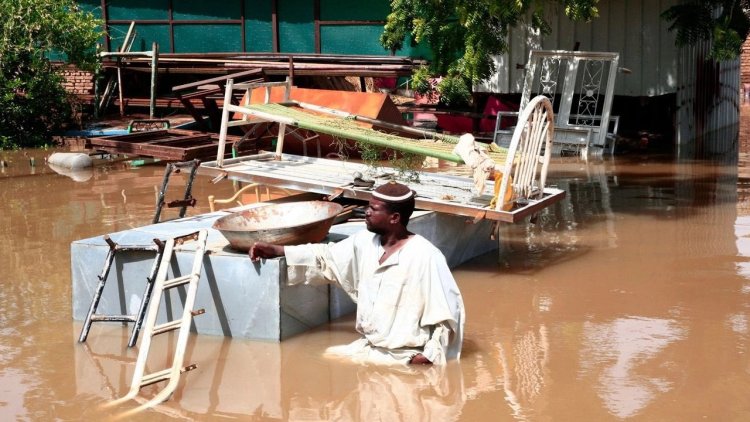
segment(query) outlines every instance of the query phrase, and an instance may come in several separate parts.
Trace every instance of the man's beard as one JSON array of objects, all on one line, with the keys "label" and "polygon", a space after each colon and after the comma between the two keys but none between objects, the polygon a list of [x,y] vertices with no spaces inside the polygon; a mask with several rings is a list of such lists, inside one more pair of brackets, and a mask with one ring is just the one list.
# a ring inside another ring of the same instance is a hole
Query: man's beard
[{"label": "man's beard", "polygon": [[376,234],[381,235],[383,234],[383,230],[379,228],[372,226],[369,222],[365,221],[367,230]]}]

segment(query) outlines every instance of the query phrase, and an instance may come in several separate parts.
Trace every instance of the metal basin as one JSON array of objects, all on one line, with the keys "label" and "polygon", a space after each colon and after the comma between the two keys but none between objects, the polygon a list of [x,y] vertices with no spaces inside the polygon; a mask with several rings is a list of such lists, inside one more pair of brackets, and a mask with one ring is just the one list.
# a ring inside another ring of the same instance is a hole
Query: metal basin
[{"label": "metal basin", "polygon": [[241,251],[248,251],[256,241],[260,241],[282,245],[291,245],[321,242],[326,236],[335,218],[343,209],[342,205],[330,202],[320,201],[306,201],[269,205],[230,214],[220,218],[213,224],[213,228],[221,232],[224,237],[228,240],[232,248]]}]

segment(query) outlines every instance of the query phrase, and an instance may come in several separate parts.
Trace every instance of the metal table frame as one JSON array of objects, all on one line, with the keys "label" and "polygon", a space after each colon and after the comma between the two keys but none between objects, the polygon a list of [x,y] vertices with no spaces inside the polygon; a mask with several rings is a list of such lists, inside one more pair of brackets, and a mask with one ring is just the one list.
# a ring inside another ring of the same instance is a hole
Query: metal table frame
[{"label": "metal table frame", "polygon": [[[391,179],[399,171],[388,167],[380,167],[375,179],[377,184],[372,188],[363,188],[352,186],[353,173],[359,172],[365,174],[369,168],[364,164],[348,161],[334,160],[285,154],[278,160],[275,153],[268,152],[260,154],[224,160],[221,167],[215,162],[203,162],[198,170],[199,174],[214,177],[217,181],[226,178],[243,182],[264,184],[283,188],[365,201],[370,199],[373,188]],[[498,211],[488,208],[494,189],[494,183],[488,180],[484,195],[476,196],[472,191],[473,183],[472,178],[424,171],[419,173],[419,182],[407,182],[401,181],[417,192],[416,208],[470,217],[476,220],[485,219],[510,223],[516,223],[563,199],[565,195],[565,191],[552,187],[546,187],[542,198],[517,205],[511,211]]]}]

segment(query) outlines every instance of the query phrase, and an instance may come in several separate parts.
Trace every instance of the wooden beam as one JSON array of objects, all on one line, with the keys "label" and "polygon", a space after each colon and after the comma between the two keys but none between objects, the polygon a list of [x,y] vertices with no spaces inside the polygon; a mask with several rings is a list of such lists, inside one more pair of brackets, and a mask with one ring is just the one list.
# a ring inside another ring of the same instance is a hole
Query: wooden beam
[{"label": "wooden beam", "polygon": [[279,52],[279,36],[278,13],[278,0],[272,0],[272,15],[271,19],[272,25],[272,45],[274,54]]},{"label": "wooden beam", "polygon": [[315,53],[321,53],[321,47],[320,24],[320,0],[314,0],[313,7],[314,31],[314,49]]},{"label": "wooden beam", "polygon": [[246,28],[245,5],[245,0],[240,0],[240,4],[241,36],[241,51],[245,52],[247,51],[246,44]]},{"label": "wooden beam", "polygon": [[173,0],[169,0],[168,7],[168,20],[169,28],[170,48],[169,52],[175,52],[174,30],[173,25]]}]

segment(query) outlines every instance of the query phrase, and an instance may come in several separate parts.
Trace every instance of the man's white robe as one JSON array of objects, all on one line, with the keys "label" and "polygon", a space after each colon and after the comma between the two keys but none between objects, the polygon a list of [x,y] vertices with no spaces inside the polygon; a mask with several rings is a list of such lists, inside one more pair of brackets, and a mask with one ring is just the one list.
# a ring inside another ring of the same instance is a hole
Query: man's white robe
[{"label": "man's white robe", "polygon": [[285,253],[288,266],[290,283],[314,283],[322,278],[327,282],[334,282],[341,286],[357,304],[356,330],[365,337],[348,345],[329,348],[328,353],[349,356],[355,360],[382,363],[407,363],[415,353],[421,353],[434,364],[441,365],[448,359],[459,358],[463,338],[464,310],[462,298],[444,257],[436,247],[420,235],[414,235],[382,264],[377,263],[384,252],[379,235],[366,231],[361,231],[338,243],[285,246]]}]

